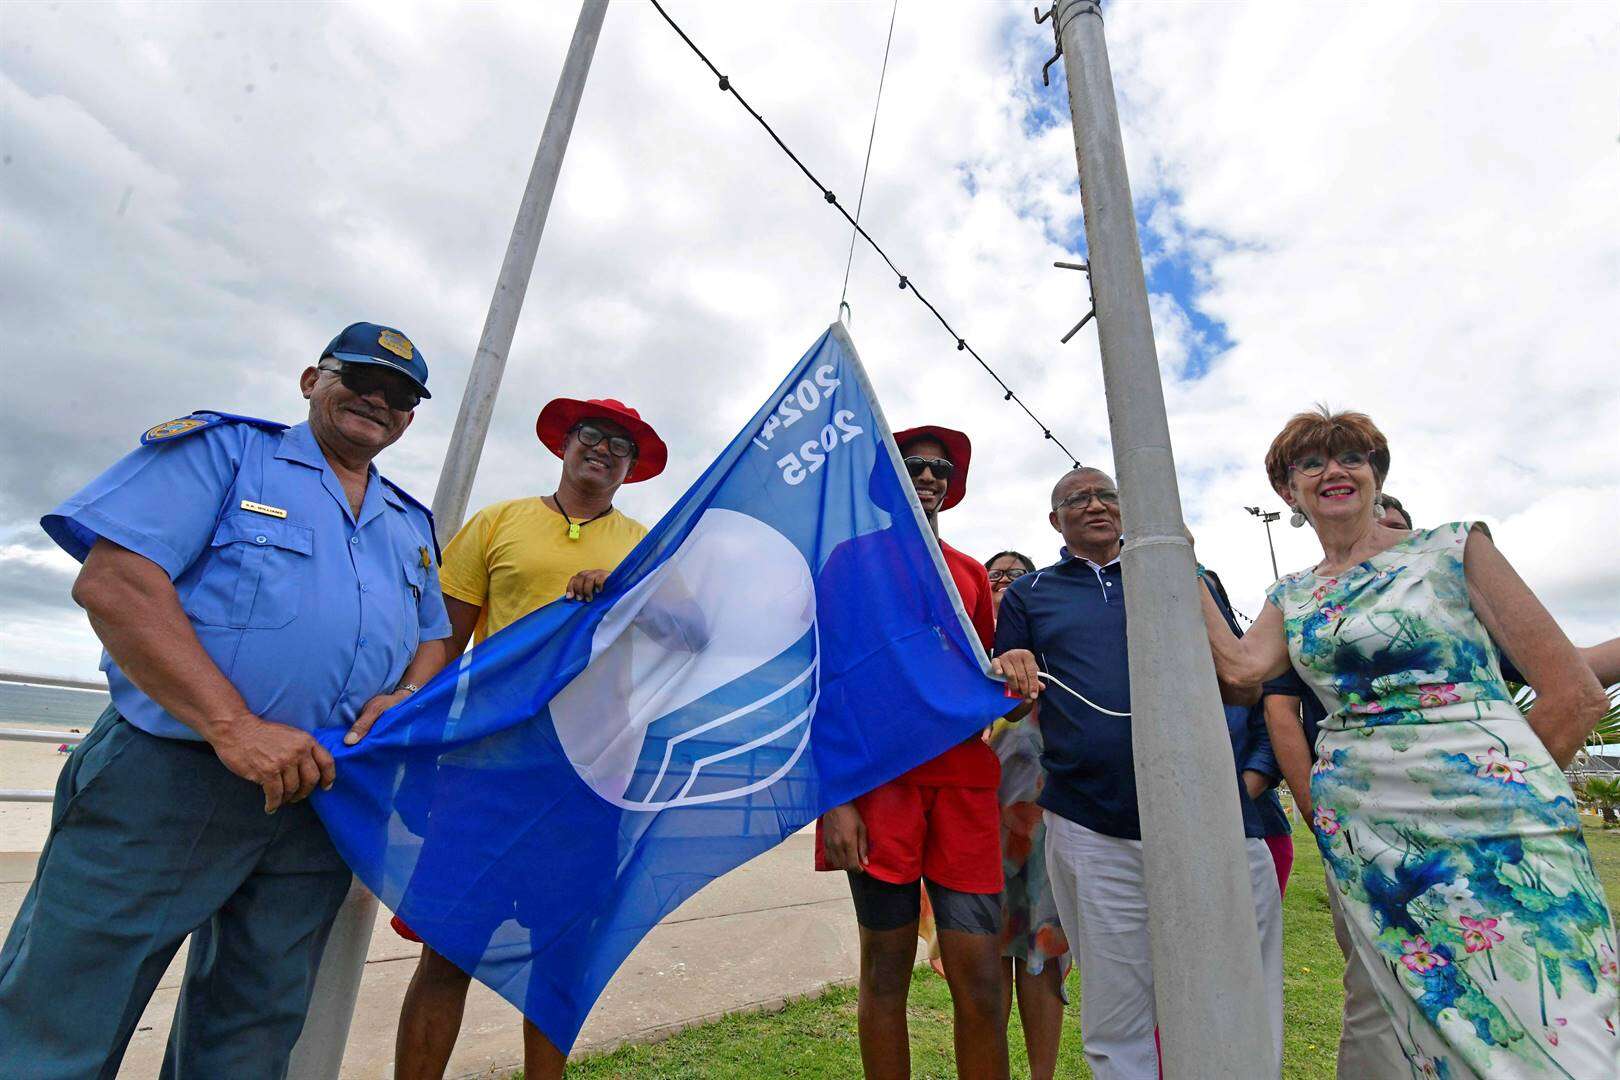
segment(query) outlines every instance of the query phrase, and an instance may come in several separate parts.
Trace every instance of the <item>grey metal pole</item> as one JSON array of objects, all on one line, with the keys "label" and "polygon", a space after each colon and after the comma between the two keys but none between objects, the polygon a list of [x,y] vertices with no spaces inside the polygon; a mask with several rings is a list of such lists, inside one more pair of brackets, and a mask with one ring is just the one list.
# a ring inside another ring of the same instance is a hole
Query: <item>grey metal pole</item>
[{"label": "grey metal pole", "polygon": [[1262,986],[1258,932],[1235,786],[1236,772],[1201,613],[1194,557],[1184,527],[1101,11],[1095,0],[1057,0],[1055,29],[1065,61],[1113,448],[1124,517],[1133,743],[1142,825],[1158,1027],[1161,1033],[1164,1075],[1182,1080],[1277,1076],[1280,1068]]},{"label": "grey metal pole", "polygon": [[544,227],[607,8],[607,0],[584,0],[570,47],[563,66],[468,378],[432,506],[440,542],[448,541],[464,520],[468,499]]},{"label": "grey metal pole", "polygon": [[[446,543],[461,526],[545,223],[606,12],[608,0],[584,0],[557,85],[465,388],[432,506],[438,538]],[[356,878],[333,924],[318,972],[305,1027],[291,1057],[288,1075],[298,1080],[338,1080],[378,909],[377,899]]]}]

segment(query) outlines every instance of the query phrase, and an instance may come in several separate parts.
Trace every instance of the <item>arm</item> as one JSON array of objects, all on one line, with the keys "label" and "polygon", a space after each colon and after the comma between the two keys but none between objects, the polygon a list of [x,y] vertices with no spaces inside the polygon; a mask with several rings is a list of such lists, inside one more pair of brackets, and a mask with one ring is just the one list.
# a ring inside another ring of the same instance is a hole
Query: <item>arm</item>
[{"label": "arm", "polygon": [[[463,653],[476,627],[483,608],[446,595],[444,600],[451,627],[451,635],[446,638],[422,642],[400,679],[400,685],[422,686]],[[344,737],[344,744],[352,746],[361,740],[385,711],[409,696],[409,691],[397,690],[374,696],[362,708],[354,723]]]},{"label": "arm", "polygon": [[1310,796],[1309,780],[1312,764],[1312,755],[1306,740],[1300,717],[1300,699],[1289,695],[1269,694],[1264,697],[1264,714],[1271,745],[1279,768],[1301,813],[1309,820],[1313,809]]},{"label": "arm", "polygon": [[103,538],[93,545],[71,591],[74,601],[86,610],[93,630],[127,677],[158,705],[206,739],[229,771],[262,787],[267,813],[306,797],[318,783],[330,789],[336,774],[332,757],[308,733],[252,715],[241,696],[202,647],[166,571],[154,561]]},{"label": "arm", "polygon": [[[991,662],[991,674],[1005,679],[1010,692],[1032,703],[1041,691],[1028,616],[1021,593],[1015,589],[1009,589],[1002,597],[999,617],[995,621],[993,658]],[[1008,719],[1015,718],[1009,712]]]},{"label": "arm", "polygon": [[1241,637],[1232,632],[1209,588],[1199,589],[1204,618],[1219,682],[1237,688],[1254,688],[1289,669],[1289,660],[1281,612],[1274,604],[1267,602],[1249,632]]},{"label": "arm", "polygon": [[1607,709],[1607,699],[1591,669],[1552,617],[1482,529],[1474,529],[1467,538],[1464,553],[1464,568],[1471,606],[1485,628],[1523,674],[1537,694],[1536,705],[1528,717],[1531,726],[1560,767],[1567,766]]},{"label": "arm", "polygon": [[834,868],[863,873],[869,857],[868,834],[863,820],[853,801],[831,809],[821,817],[823,847],[829,864]]},{"label": "arm", "polygon": [[1580,653],[1602,686],[1613,686],[1620,682],[1620,636],[1597,645],[1580,649]]},{"label": "arm", "polygon": [[1252,800],[1274,786],[1281,777],[1281,772],[1268,735],[1263,710],[1250,707],[1248,718],[1248,728],[1251,735],[1252,745],[1243,762],[1241,774],[1246,792]]},{"label": "arm", "polygon": [[[1243,635],[1232,612],[1230,602],[1218,577],[1213,571],[1205,570],[1200,579],[1215,602],[1228,631],[1241,640]],[[1239,684],[1223,678],[1217,668],[1217,682],[1222,704],[1249,707],[1258,703],[1261,695],[1260,686]]]}]

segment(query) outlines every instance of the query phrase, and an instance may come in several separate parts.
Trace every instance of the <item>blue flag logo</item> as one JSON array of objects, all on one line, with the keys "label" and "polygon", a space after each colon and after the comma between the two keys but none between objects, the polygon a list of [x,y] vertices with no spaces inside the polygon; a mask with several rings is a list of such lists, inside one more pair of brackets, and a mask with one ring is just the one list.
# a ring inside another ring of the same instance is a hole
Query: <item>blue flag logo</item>
[{"label": "blue flag logo", "polygon": [[433,948],[511,1001],[566,1053],[612,973],[657,922],[705,884],[777,844],[825,812],[968,739],[1009,707],[960,604],[855,351],[842,325],[834,324],[803,357],[758,414],[618,568],[591,604],[558,600],[495,634],[390,713],[354,748],[330,739],[341,779],[315,803],[335,843],[362,880]]}]

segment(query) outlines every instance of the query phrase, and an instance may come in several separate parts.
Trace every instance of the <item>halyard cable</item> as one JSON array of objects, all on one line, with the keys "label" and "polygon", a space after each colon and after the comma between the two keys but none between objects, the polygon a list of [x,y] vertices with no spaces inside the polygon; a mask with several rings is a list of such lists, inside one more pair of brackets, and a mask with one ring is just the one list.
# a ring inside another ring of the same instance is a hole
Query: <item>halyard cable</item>
[{"label": "halyard cable", "polygon": [[739,103],[763,128],[781,150],[822,193],[824,200],[835,208],[850,224],[856,233],[872,247],[898,279],[899,288],[910,291],[930,312],[955,340],[958,351],[967,351],[1004,392],[1004,400],[1014,402],[1042,431],[1044,438],[1054,443],[1076,468],[1081,467],[1079,461],[1002,378],[950,324],[938,310],[899,269],[884,250],[836,198],[835,194],[820,181],[774,130],[758,111],[754,109],[687,34],[673,19],[658,0],[650,0],[653,7],[706,67],[717,77],[719,90],[731,94]]},{"label": "halyard cable", "polygon": [[[880,78],[875,99],[871,125],[854,220],[859,221],[864,203],[864,192],[867,182],[881,100],[899,0],[894,0],[880,73]],[[857,234],[852,230],[839,306],[840,315],[847,306],[847,290],[852,266]]]}]

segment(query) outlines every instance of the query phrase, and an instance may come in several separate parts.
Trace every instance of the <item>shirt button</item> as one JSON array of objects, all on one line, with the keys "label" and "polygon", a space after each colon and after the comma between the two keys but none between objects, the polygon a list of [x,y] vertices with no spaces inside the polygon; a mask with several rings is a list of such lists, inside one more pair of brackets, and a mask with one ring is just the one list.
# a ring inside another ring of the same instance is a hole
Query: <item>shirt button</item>
[{"label": "shirt button", "polygon": [[359,542],[359,536],[355,536],[350,539],[351,545],[357,545]]},{"label": "shirt button", "polygon": [[365,593],[369,591],[369,586],[364,584],[360,585],[360,592]]},{"label": "shirt button", "polygon": [[267,541],[267,537],[263,535],[259,535],[255,537],[255,542],[259,544],[265,544]]},{"label": "shirt button", "polygon": [[363,646],[367,644],[367,640],[364,636],[358,639],[358,645]]}]

